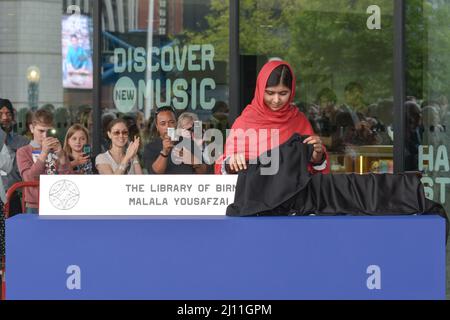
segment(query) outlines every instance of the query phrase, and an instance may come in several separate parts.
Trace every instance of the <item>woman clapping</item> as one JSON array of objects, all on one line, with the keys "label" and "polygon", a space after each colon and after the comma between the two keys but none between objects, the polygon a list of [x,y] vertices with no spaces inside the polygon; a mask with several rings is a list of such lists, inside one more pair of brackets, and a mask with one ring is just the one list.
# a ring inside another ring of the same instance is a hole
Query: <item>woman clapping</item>
[{"label": "woman clapping", "polygon": [[96,159],[96,166],[100,174],[109,175],[136,174],[142,174],[143,172],[138,159],[137,153],[139,149],[140,142],[140,138],[136,137],[133,141],[129,142],[129,131],[125,120],[121,119],[114,119],[109,125],[107,131],[108,138],[111,140],[111,148],[106,152],[98,155]]}]

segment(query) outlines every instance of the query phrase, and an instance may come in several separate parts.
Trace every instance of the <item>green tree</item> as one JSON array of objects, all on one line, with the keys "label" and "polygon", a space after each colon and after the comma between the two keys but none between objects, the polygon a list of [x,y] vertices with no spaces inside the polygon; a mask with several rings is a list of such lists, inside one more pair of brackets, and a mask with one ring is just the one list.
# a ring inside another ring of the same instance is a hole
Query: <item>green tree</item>
[{"label": "green tree", "polygon": [[[392,72],[393,60],[393,20],[392,16],[393,6],[391,0],[379,0],[375,2],[382,8],[382,30],[368,30],[366,23],[368,16],[366,10],[374,1],[334,0],[311,1],[303,0],[281,0],[276,2],[269,0],[240,0],[240,46],[242,55],[254,55],[264,57],[280,57],[290,62],[297,74],[302,93],[301,100],[314,101],[315,94],[325,86],[332,87],[340,94],[348,81],[358,81],[366,88],[367,100],[374,100],[392,96],[393,78]],[[209,26],[202,34],[187,33],[189,41],[215,44],[218,59],[227,60],[229,18],[228,13],[229,1],[219,0],[211,0],[211,13],[207,18]]]}]

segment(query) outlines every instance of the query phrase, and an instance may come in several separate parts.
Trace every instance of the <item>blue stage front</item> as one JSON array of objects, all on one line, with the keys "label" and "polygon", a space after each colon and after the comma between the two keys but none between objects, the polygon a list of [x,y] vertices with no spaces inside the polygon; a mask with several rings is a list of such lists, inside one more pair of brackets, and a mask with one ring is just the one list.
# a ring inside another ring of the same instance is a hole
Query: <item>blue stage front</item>
[{"label": "blue stage front", "polygon": [[89,220],[45,219],[30,215],[19,215],[7,220],[6,285],[7,299],[143,299],[206,300],[263,299],[445,299],[445,220],[436,216],[380,217],[269,217],[247,218],[212,217],[93,219]]}]

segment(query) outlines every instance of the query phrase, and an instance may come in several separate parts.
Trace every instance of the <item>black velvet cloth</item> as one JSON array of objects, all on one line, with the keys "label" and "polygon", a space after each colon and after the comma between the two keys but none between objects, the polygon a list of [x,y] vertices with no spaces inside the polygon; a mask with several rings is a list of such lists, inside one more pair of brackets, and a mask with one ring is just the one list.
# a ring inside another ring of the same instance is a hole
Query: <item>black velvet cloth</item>
[{"label": "black velvet cloth", "polygon": [[448,235],[448,218],[442,205],[425,198],[420,172],[412,172],[393,174],[310,174],[307,170],[307,165],[312,155],[312,146],[302,143],[305,137],[295,134],[285,143],[278,147],[279,155],[279,172],[274,175],[261,175],[261,168],[265,166],[260,163],[248,165],[248,169],[239,173],[236,189],[234,203],[227,207],[227,216],[309,215],[314,214],[320,216],[353,215],[370,215],[374,216],[426,214],[436,214],[445,217]]}]

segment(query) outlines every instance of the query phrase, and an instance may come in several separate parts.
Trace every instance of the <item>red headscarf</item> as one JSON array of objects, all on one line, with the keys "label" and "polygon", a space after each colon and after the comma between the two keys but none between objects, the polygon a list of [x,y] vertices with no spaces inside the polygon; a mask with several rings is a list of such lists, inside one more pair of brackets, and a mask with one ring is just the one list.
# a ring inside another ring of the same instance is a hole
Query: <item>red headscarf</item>
[{"label": "red headscarf", "polygon": [[[228,156],[235,153],[245,151],[246,160],[254,159],[266,151],[286,142],[295,133],[302,135],[314,135],[313,129],[304,114],[300,112],[296,106],[292,104],[295,94],[296,82],[294,74],[289,64],[284,61],[270,61],[264,65],[258,75],[255,93],[253,100],[244,110],[240,117],[237,118],[233,125],[229,136],[226,143],[224,157],[218,161],[220,163]],[[291,94],[288,103],[279,110],[274,111],[264,104],[264,95],[269,77],[274,70],[281,65],[287,66],[291,72],[292,76],[292,85]],[[251,147],[248,140],[242,132],[247,132],[253,128],[258,134],[258,148]],[[279,141],[273,141],[271,133],[274,129],[279,131]],[[259,135],[262,128],[268,131],[267,135]],[[265,137],[266,141],[259,141]]]}]

